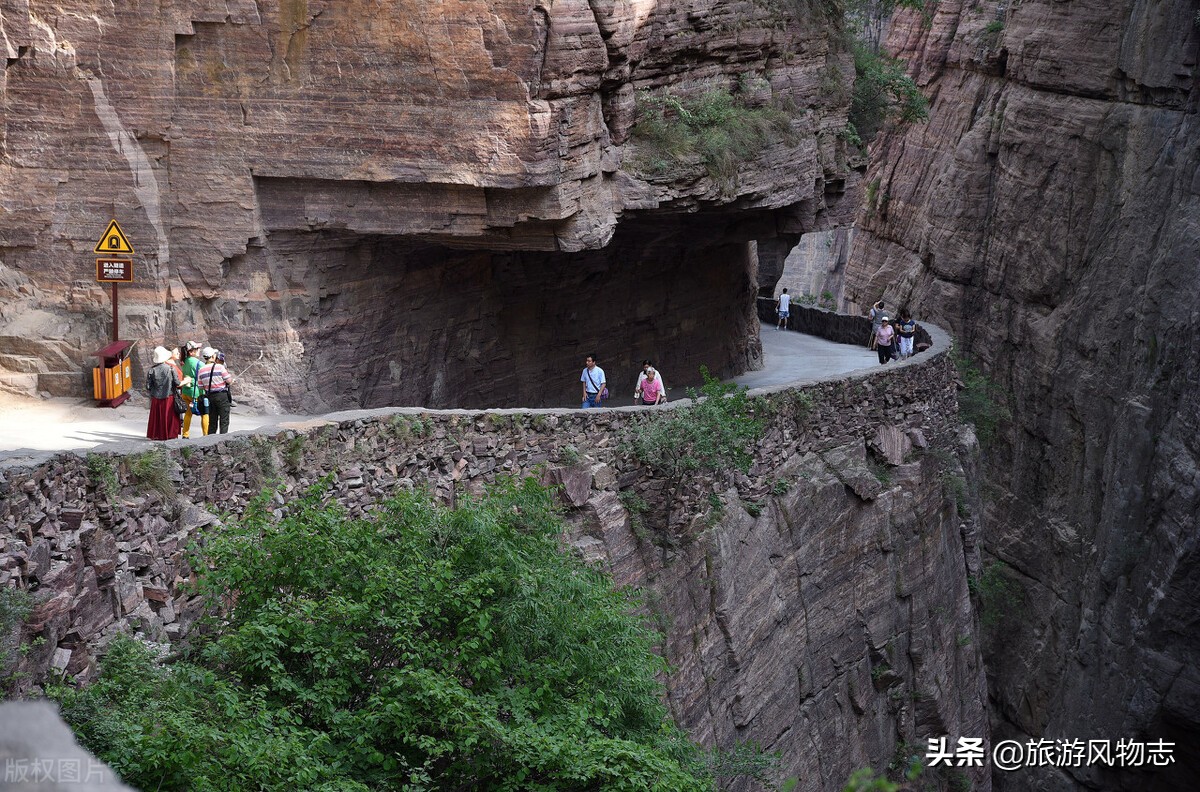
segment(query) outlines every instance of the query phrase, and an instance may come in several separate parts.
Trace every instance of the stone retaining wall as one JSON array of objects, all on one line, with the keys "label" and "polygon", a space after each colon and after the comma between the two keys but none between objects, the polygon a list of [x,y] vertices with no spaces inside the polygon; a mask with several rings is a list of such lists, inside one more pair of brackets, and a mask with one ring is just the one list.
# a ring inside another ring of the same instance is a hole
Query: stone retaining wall
[{"label": "stone retaining wall", "polygon": [[[935,330],[933,351],[903,363],[800,387],[780,387],[752,392],[766,427],[750,471],[692,478],[676,489],[631,455],[629,434],[640,422],[658,419],[687,401],[656,409],[444,411],[397,409],[341,413],[271,429],[271,434],[238,433],[189,441],[115,443],[94,454],[62,453],[38,464],[0,466],[0,585],[28,590],[34,601],[32,616],[0,641],[9,693],[32,692],[48,674],[93,675],[102,645],[117,631],[132,631],[159,642],[184,637],[200,606],[188,591],[187,546],[218,520],[236,517],[264,487],[273,486],[278,510],[296,493],[328,477],[332,496],[357,515],[402,488],[425,487],[445,503],[504,474],[533,475],[559,487],[570,531],[565,541],[587,559],[608,568],[617,583],[642,588],[669,664],[668,703],[677,721],[704,745],[727,748],[747,738],[782,756],[781,777],[806,778],[804,790],[838,790],[853,768],[886,762],[902,742],[917,744],[930,735],[987,733],[986,692],[965,576],[979,565],[974,525],[946,482],[964,476],[952,458],[971,446],[958,424],[955,379],[946,336]],[[978,789],[987,791],[986,775],[971,773]]]},{"label": "stone retaining wall", "polygon": [[[237,433],[188,441],[111,443],[103,453],[62,453],[37,466],[0,468],[0,585],[31,591],[36,607],[23,629],[22,642],[30,645],[17,664],[24,686],[54,669],[87,676],[97,643],[116,630],[140,630],[158,641],[179,636],[189,625],[187,543],[219,513],[239,514],[250,499],[269,486],[278,487],[277,502],[330,476],[336,498],[356,515],[400,488],[426,487],[442,501],[503,475],[539,475],[554,482],[570,482],[573,467],[600,466],[600,475],[589,478],[588,488],[613,491],[642,486],[652,498],[658,485],[651,470],[632,457],[626,437],[635,423],[653,418],[646,409],[562,410],[430,411],[408,408],[340,413],[277,428],[272,435]],[[769,421],[750,476],[738,479],[739,493],[751,500],[766,494],[774,467],[792,455],[868,441],[879,445],[877,430],[884,425],[912,431],[918,444],[943,442],[958,422],[954,378],[945,336],[931,353],[904,364],[795,389],[784,387],[754,391]],[[589,494],[566,492],[573,506],[585,504]]]},{"label": "stone retaining wall", "polygon": [[[801,332],[839,343],[865,346],[871,334],[871,322],[867,317],[841,314],[821,308],[800,304],[793,296],[785,329]],[[757,301],[757,312],[759,320],[773,325],[778,323],[774,299],[759,297]],[[918,324],[914,347],[919,350],[933,347],[933,336],[926,326]]]}]

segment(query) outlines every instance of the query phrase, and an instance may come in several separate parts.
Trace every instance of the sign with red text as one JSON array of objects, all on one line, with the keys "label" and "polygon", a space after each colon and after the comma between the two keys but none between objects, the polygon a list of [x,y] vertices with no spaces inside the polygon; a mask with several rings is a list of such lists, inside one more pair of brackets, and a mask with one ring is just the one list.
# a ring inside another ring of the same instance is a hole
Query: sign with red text
[{"label": "sign with red text", "polygon": [[102,283],[133,283],[133,264],[131,259],[103,258],[96,258],[96,281]]}]

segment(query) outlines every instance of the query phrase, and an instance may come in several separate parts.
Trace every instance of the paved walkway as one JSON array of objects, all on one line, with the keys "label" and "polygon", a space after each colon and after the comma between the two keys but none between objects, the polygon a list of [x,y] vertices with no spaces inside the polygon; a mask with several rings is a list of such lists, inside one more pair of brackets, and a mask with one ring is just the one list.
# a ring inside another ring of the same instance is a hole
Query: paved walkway
[{"label": "paved walkway", "polygon": [[[117,409],[95,407],[93,400],[71,398],[33,399],[0,393],[0,460],[12,463],[28,457],[42,456],[48,451],[92,448],[106,442],[145,439],[149,399],[137,394]],[[800,333],[780,331],[773,326],[763,325],[761,333],[766,368],[739,376],[733,381],[751,388],[769,387],[826,378],[878,365],[876,354],[864,348],[838,344]],[[257,429],[266,426],[284,428],[309,422],[317,416],[284,415],[255,413],[245,406],[236,406],[230,423],[236,431]],[[192,438],[200,437],[199,418],[193,418]],[[678,391],[675,400],[685,395]]]},{"label": "paved walkway", "polygon": [[802,333],[778,330],[776,326],[763,324],[760,330],[765,364],[762,370],[749,372],[734,378],[734,382],[752,389],[830,378],[850,372],[879,366],[878,355],[864,346],[840,344]]}]

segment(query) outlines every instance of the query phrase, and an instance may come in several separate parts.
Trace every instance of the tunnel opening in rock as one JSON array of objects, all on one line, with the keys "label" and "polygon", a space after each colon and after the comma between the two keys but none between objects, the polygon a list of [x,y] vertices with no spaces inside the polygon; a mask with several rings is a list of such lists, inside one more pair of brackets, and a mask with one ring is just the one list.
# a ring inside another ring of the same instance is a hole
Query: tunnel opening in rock
[{"label": "tunnel opening in rock", "polygon": [[307,413],[388,406],[451,408],[578,405],[580,371],[585,354],[596,354],[616,394],[632,391],[642,359],[651,358],[668,374],[676,394],[701,381],[700,366],[725,377],[762,365],[753,303],[756,286],[754,245],[747,238],[760,231],[740,217],[736,223],[716,213],[624,221],[607,247],[574,252],[511,250],[408,236],[289,230],[270,233],[267,243],[230,262],[227,275],[231,296],[218,298],[204,309],[216,340],[248,362],[263,348],[266,362],[251,375],[287,409]]}]

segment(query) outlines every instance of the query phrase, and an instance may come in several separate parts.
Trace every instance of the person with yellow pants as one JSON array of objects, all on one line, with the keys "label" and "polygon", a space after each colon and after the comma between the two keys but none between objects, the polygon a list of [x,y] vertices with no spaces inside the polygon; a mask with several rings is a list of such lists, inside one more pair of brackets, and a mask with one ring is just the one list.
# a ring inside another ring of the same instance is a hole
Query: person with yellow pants
[{"label": "person with yellow pants", "polygon": [[[183,365],[183,372],[186,377],[191,377],[193,383],[181,389],[181,394],[188,407],[183,417],[182,438],[189,438],[190,427],[193,416],[192,405],[196,400],[203,400],[204,396],[203,391],[196,382],[196,376],[202,363],[199,357],[201,345],[193,341],[188,341],[185,347],[187,355]],[[200,413],[203,434],[207,435],[209,426],[209,415],[202,402]]]}]

